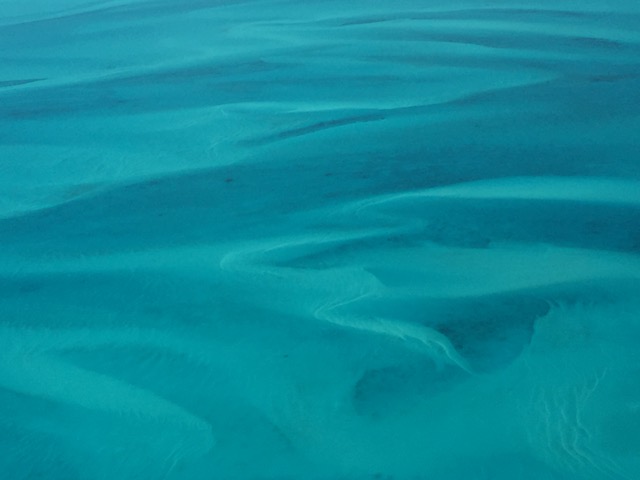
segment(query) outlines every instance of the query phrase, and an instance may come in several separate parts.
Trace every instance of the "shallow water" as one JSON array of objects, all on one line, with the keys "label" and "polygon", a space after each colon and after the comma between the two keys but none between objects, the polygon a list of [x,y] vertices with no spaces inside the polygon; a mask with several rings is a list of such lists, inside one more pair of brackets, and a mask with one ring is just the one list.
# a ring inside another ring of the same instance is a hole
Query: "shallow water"
[{"label": "shallow water", "polygon": [[523,0],[389,1],[127,0],[92,2],[77,0],[0,1],[0,471],[6,479],[254,479],[631,480],[640,478],[640,119],[640,6],[632,1]]}]

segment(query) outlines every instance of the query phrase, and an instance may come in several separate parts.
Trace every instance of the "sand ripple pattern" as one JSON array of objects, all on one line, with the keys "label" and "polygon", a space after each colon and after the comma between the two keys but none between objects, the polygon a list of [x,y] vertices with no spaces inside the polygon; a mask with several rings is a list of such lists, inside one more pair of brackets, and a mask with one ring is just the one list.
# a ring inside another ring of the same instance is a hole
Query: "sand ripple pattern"
[{"label": "sand ripple pattern", "polygon": [[243,0],[58,1],[4,2],[0,14],[0,468],[6,478],[165,480],[255,479],[634,480],[640,476],[640,299],[640,53],[640,7],[633,2],[476,0],[367,2]]}]

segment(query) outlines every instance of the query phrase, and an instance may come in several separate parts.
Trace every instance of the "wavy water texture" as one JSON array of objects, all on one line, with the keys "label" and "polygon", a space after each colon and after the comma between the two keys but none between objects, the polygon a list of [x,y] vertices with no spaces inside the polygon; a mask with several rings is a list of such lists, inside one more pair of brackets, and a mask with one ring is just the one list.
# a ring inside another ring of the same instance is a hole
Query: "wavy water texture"
[{"label": "wavy water texture", "polygon": [[640,477],[640,163],[640,6],[629,0],[578,0],[334,1],[216,0],[18,1],[0,1],[0,458],[2,478],[174,480],[249,479],[635,480]]}]

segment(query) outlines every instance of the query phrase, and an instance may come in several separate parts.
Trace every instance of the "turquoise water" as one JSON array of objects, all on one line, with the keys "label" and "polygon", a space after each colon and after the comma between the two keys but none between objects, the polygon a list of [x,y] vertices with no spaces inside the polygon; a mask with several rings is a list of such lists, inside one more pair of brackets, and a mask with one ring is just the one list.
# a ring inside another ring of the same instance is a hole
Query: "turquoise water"
[{"label": "turquoise water", "polygon": [[0,477],[9,480],[414,479],[455,480],[637,480],[640,474],[640,4],[632,0],[305,1],[161,0],[4,0],[0,2]]}]

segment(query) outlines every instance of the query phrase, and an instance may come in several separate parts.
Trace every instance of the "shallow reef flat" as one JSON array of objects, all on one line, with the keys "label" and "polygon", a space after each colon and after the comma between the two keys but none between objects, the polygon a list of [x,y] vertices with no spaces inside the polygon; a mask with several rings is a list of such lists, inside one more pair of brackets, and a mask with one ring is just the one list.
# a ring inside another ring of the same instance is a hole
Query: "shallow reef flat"
[{"label": "shallow reef flat", "polygon": [[486,0],[424,1],[156,0],[8,0],[0,4],[0,466],[3,478],[65,480],[355,479],[364,480],[634,480],[640,477],[640,110],[640,5],[629,0]]}]

